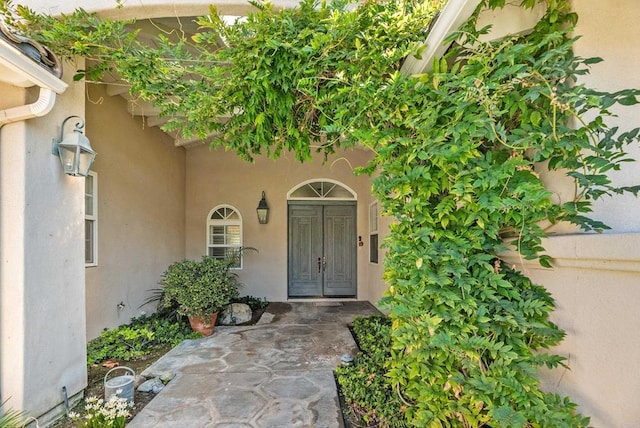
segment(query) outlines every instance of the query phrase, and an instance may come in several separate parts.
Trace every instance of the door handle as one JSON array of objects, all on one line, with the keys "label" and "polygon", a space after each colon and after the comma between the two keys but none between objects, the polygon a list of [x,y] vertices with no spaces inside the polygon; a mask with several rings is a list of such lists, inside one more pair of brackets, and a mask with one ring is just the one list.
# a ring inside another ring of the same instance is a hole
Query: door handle
[{"label": "door handle", "polygon": [[326,269],[327,261],[326,262],[326,257],[323,257],[322,260],[322,267],[323,273]]},{"label": "door handle", "polygon": [[318,257],[317,263],[318,269],[318,273],[322,272],[321,271],[322,264],[322,260],[321,257]]}]

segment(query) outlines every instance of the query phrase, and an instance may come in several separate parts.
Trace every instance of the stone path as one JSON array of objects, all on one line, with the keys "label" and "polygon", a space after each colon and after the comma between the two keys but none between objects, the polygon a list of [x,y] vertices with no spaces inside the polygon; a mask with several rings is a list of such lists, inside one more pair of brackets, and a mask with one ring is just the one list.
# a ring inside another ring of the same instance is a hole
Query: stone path
[{"label": "stone path", "polygon": [[142,373],[144,377],[174,378],[127,426],[131,428],[155,427],[276,428],[301,427],[328,428],[343,427],[333,372],[344,353],[355,353],[355,344],[347,327],[355,316],[379,313],[370,303],[350,301],[339,303],[271,303],[256,326],[240,327],[217,327],[213,335],[204,339],[186,341],[171,351]]}]

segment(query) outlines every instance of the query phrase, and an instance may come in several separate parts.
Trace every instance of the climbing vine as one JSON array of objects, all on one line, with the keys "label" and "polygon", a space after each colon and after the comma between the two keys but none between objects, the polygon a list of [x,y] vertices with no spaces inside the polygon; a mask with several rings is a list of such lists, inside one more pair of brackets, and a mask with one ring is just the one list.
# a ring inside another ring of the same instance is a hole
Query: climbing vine
[{"label": "climbing vine", "polygon": [[[308,159],[313,149],[326,152],[359,144],[375,153],[369,167],[360,172],[373,173],[373,192],[393,221],[386,243],[385,278],[390,287],[382,302],[393,320],[388,376],[404,405],[404,416],[416,427],[449,427],[580,427],[589,424],[569,399],[539,390],[536,370],[565,364],[563,358],[545,351],[561,341],[565,333],[548,319],[555,303],[547,291],[500,259],[508,248],[549,267],[550,261],[542,246],[546,225],[569,221],[587,231],[603,231],[607,226],[588,217],[594,199],[626,192],[637,193],[639,187],[614,187],[606,174],[626,162],[625,146],[637,143],[639,129],[622,132],[606,125],[612,105],[635,105],[638,91],[598,92],[581,84],[579,79],[597,59],[585,59],[574,56],[572,31],[577,19],[567,0],[545,0],[546,13],[530,33],[487,42],[480,36],[488,30],[475,28],[477,13],[454,35],[458,43],[426,73],[410,77],[399,70],[403,57],[420,54],[420,43],[428,34],[428,24],[445,1],[366,1],[354,8],[342,1],[326,2],[303,1],[298,8],[278,11],[268,4],[254,3],[257,11],[244,21],[227,26],[214,10],[198,21],[201,31],[190,39],[179,33],[160,33],[153,46],[144,44],[122,23],[104,20],[82,11],[53,19],[0,0],[6,23],[18,30],[28,28],[61,55],[89,57],[92,66],[78,74],[90,80],[114,69],[131,87],[132,94],[155,104],[172,119],[167,126],[188,136],[211,137],[214,144],[232,149],[248,160],[261,152],[277,158],[283,151],[293,151],[300,160]],[[544,169],[563,171],[576,187],[572,200],[556,202],[538,174]],[[503,7],[505,1],[485,0],[481,7]],[[536,0],[523,0],[522,7],[535,7]]]},{"label": "climbing vine", "polygon": [[[542,366],[553,367],[564,363],[562,357],[542,352],[562,340],[564,333],[547,319],[554,306],[550,294],[499,259],[506,247],[514,247],[524,258],[538,258],[543,265],[550,265],[540,243],[545,234],[540,224],[568,221],[588,230],[602,231],[606,226],[585,216],[590,210],[591,201],[604,195],[638,191],[638,187],[614,188],[605,173],[619,168],[625,157],[622,147],[637,140],[638,129],[621,133],[605,124],[613,103],[636,104],[635,91],[601,94],[578,84],[577,77],[587,71],[586,66],[598,60],[576,58],[572,51],[573,40],[569,35],[576,16],[550,8],[531,34],[488,43],[480,41],[473,19],[461,30],[462,46],[436,64],[431,72],[413,79],[397,78],[389,88],[389,94],[412,94],[400,103],[384,102],[389,135],[376,146],[379,175],[373,186],[387,213],[396,218],[389,235],[385,277],[390,287],[384,302],[393,319],[393,353],[388,376],[400,386],[399,392],[410,404],[406,416],[417,426],[587,426],[589,420],[575,413],[575,405],[557,395],[540,391],[535,370]],[[555,205],[537,170],[543,167],[563,170],[574,180],[578,189],[574,199]],[[574,119],[583,126],[571,126]],[[583,119],[588,111],[592,120]]]}]

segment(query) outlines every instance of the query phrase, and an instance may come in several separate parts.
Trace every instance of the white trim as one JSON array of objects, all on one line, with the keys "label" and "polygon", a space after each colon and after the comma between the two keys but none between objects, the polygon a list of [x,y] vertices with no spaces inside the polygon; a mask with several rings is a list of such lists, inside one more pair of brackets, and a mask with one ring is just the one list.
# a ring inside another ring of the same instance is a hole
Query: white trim
[{"label": "white trim", "polygon": [[43,116],[50,112],[54,107],[56,99],[56,94],[49,89],[40,87],[39,98],[33,103],[1,110],[0,111],[0,128],[6,124]]},{"label": "white trim", "polygon": [[25,55],[18,49],[5,40],[0,37],[0,67],[5,67],[5,72],[11,72],[11,79],[6,82],[15,86],[28,87],[33,86],[37,86],[51,90],[61,95],[67,89],[68,84],[54,75],[49,71]]},{"label": "white trim", "polygon": [[[333,201],[357,201],[357,193],[347,185],[339,181],[333,179],[325,178],[316,178],[314,179],[310,179],[300,183],[292,188],[287,192],[287,200],[317,200],[321,199]],[[311,183],[315,183],[316,182],[329,183],[335,186],[339,186],[343,188],[353,196],[350,198],[343,198],[327,197],[320,194],[316,192],[317,196],[311,197],[292,197],[291,195],[298,190],[303,187]]]},{"label": "white trim", "polygon": [[[589,233],[551,236],[544,239],[542,245],[545,249],[545,253],[552,257],[552,269],[563,269],[570,268],[586,270],[606,271],[640,273],[640,257],[637,250],[640,246],[640,233],[630,232],[632,233],[613,233],[593,234]],[[500,257],[507,263],[525,267],[532,270],[550,270],[539,265],[538,260],[526,260],[514,249],[501,253]]]},{"label": "white trim", "polygon": [[[236,207],[229,204],[221,204],[214,207],[209,213],[207,217],[205,239],[206,241],[205,254],[209,256],[209,249],[213,247],[218,248],[233,248],[236,246],[230,245],[214,245],[210,244],[210,228],[212,220],[219,222],[218,224],[223,226],[230,225],[238,225],[240,230],[239,232],[240,238],[240,245],[237,246],[239,249],[243,247],[244,240],[243,235],[243,219],[241,213]],[[238,220],[218,220],[210,218],[215,212],[224,208],[232,210],[238,215]],[[243,260],[244,258],[241,253],[240,258],[240,265],[237,267],[232,267],[232,269],[237,270],[243,269]]]},{"label": "white trim", "polygon": [[0,110],[0,128],[6,124],[43,116],[47,114],[53,109],[56,99],[56,93],[61,94],[66,90],[68,84],[25,55],[18,49],[0,37],[0,80],[14,86],[23,87],[40,86],[38,99],[33,103]]},{"label": "white trim", "polygon": [[414,56],[407,57],[402,66],[401,72],[408,75],[424,73],[432,67],[434,58],[441,58],[449,47],[449,44],[444,44],[444,40],[466,22],[471,16],[482,0],[449,0],[442,9],[424,43],[426,47],[422,53],[420,60]]}]

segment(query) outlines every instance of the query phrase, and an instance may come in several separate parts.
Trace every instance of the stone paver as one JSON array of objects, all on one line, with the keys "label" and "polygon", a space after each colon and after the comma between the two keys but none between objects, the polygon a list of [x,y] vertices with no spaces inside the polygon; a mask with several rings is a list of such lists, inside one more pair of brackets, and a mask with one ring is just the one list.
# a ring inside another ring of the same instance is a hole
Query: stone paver
[{"label": "stone paver", "polygon": [[333,372],[343,354],[356,352],[355,344],[347,327],[355,316],[380,313],[370,303],[350,301],[322,303],[271,303],[257,325],[241,327],[217,327],[213,335],[204,339],[184,341],[142,373],[143,377],[174,378],[127,426],[131,428],[163,427],[260,428],[276,428],[299,427],[328,428],[343,427]]}]

